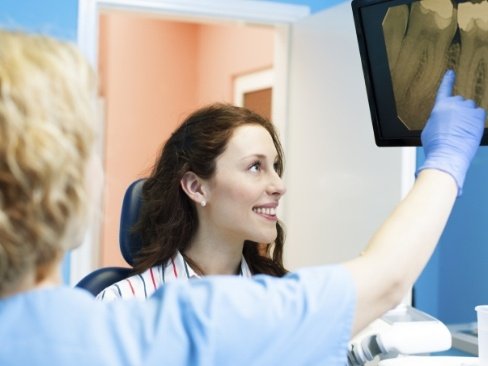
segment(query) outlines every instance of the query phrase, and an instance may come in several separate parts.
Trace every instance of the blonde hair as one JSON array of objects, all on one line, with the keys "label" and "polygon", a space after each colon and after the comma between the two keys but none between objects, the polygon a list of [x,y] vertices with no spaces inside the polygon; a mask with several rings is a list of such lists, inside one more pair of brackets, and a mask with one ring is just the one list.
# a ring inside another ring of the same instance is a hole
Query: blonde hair
[{"label": "blonde hair", "polygon": [[0,30],[0,295],[17,287],[28,274],[36,273],[56,260],[72,245],[75,237],[79,237],[84,220],[86,208],[86,186],[85,177],[87,162],[90,157],[94,134],[93,124],[95,120],[95,79],[93,71],[74,46],[45,36]]}]

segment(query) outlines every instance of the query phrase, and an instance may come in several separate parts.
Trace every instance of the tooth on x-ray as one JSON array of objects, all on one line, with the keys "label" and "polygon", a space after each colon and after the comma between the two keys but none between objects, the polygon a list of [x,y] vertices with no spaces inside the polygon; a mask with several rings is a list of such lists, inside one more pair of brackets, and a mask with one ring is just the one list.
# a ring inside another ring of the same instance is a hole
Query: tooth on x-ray
[{"label": "tooth on x-ray", "polygon": [[456,64],[456,47],[452,44],[458,28],[457,19],[457,12],[450,0],[422,0],[411,4],[410,10],[406,10],[406,4],[390,8],[386,14],[383,23],[383,30],[398,117],[409,130],[418,130],[422,129],[431,112],[439,83],[447,67]]},{"label": "tooth on x-ray", "polygon": [[488,1],[476,4],[468,3],[460,3],[458,6],[458,24],[460,31],[461,45],[460,50],[459,61],[457,67],[456,92],[466,98],[473,99],[479,105],[484,108],[488,108],[488,68]]}]

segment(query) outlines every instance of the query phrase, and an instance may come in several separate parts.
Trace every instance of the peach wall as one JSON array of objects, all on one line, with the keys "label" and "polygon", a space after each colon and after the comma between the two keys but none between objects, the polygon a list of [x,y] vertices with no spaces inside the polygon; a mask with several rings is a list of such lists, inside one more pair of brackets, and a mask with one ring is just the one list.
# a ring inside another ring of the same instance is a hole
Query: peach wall
[{"label": "peach wall", "polygon": [[205,104],[217,101],[224,101],[231,102],[233,98],[233,77],[273,66],[274,29],[269,27],[253,27],[241,25],[201,25],[198,37],[199,58],[198,64],[198,104]]},{"label": "peach wall", "polygon": [[106,101],[106,146],[105,165],[106,173],[101,258],[102,265],[122,265],[126,263],[121,257],[118,242],[118,235],[121,203],[126,187],[134,180],[147,174],[162,143],[178,123],[183,113],[193,108],[196,98],[196,68],[195,64],[196,26],[188,23],[163,22],[143,17],[112,14],[108,16],[102,16],[101,39],[100,45],[104,46],[100,53],[100,69],[102,73],[102,88]]},{"label": "peach wall", "polygon": [[121,204],[126,187],[134,180],[148,174],[161,145],[185,116],[200,105],[216,101],[232,102],[232,79],[237,75],[272,65],[273,55],[273,29],[223,25],[202,25],[157,19],[120,13],[111,13],[100,16],[99,69],[101,75],[101,91],[106,100],[105,170],[106,174],[101,252],[101,266],[111,266],[126,265],[121,256],[118,243],[118,234]]}]

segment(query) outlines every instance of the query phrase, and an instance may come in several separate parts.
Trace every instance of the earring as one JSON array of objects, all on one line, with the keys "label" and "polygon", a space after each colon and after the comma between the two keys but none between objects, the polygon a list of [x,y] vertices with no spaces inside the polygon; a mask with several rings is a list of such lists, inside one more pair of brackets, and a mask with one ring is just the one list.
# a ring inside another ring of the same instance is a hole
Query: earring
[{"label": "earring", "polygon": [[200,203],[202,207],[205,207],[206,205],[206,201],[204,200],[203,199]]}]

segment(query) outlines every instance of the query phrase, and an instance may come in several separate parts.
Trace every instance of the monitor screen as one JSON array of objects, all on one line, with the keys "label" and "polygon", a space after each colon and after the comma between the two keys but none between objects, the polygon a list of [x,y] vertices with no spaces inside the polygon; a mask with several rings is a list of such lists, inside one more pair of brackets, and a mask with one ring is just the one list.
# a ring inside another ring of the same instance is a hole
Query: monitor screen
[{"label": "monitor screen", "polygon": [[[352,6],[376,143],[379,146],[421,146],[420,134],[431,112],[438,86],[446,70],[452,69],[457,73],[453,92],[473,101],[487,110],[488,104],[488,0],[459,1],[443,0],[353,0]],[[482,145],[488,145],[488,125],[485,120],[485,132],[482,139]]]}]

